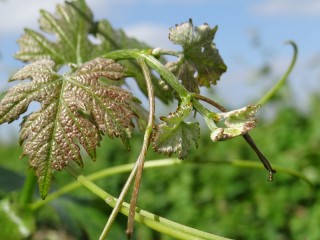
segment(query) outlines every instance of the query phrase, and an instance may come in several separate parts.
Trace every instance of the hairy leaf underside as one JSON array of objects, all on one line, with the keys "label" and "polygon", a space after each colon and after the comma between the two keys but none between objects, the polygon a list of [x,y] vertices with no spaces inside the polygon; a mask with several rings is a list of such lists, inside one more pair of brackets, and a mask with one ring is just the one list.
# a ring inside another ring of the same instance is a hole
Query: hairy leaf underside
[{"label": "hairy leaf underside", "polygon": [[9,89],[0,103],[0,123],[11,122],[16,119],[27,110],[28,106],[33,100],[41,103],[41,109],[24,118],[21,126],[20,141],[23,145],[23,154],[29,157],[30,166],[36,169],[42,197],[45,197],[48,192],[52,178],[53,171],[62,169],[72,160],[81,166],[83,165],[80,153],[80,144],[94,160],[96,156],[96,148],[100,141],[101,137],[105,133],[111,137],[119,137],[128,144],[127,130],[133,126],[132,119],[135,115],[131,108],[131,103],[134,99],[131,93],[115,86],[105,85],[99,81],[100,76],[112,80],[119,80],[125,76],[124,67],[110,59],[98,58],[80,66],[75,72],[63,75],[58,74],[53,70],[55,63],[50,60],[40,60],[26,66],[14,74],[10,80],[14,80],[30,78],[32,82],[21,83]]}]

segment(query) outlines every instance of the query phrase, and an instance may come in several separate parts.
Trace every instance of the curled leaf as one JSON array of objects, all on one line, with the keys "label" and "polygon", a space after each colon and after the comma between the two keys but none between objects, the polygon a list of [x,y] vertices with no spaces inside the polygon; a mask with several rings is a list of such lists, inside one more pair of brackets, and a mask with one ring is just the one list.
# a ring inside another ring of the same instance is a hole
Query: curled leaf
[{"label": "curled leaf", "polygon": [[99,78],[105,77],[111,80],[118,80],[125,76],[123,67],[111,59],[98,58],[80,66],[75,72],[60,75],[53,70],[55,63],[50,60],[40,60],[26,66],[14,74],[11,80],[31,78],[32,82],[21,83],[11,88],[0,102],[0,123],[11,122],[25,112],[31,101],[41,102],[41,109],[25,117],[22,123],[20,137],[20,141],[23,145],[23,154],[29,157],[30,166],[35,168],[40,188],[41,196],[45,197],[49,190],[54,170],[61,170],[73,159],[79,166],[83,166],[79,144],[83,147],[93,160],[96,156],[96,148],[100,141],[101,135],[105,133],[111,137],[119,137],[128,145],[128,129],[133,127],[132,119],[135,115],[131,108],[131,103],[134,99],[131,93],[115,86],[107,86],[100,83]]},{"label": "curled leaf", "polygon": [[212,131],[211,135],[211,139],[214,141],[226,140],[246,133],[255,127],[256,121],[255,115],[260,106],[256,105],[257,106],[249,106],[236,110],[228,112],[218,114],[218,120],[216,120],[217,125],[213,128],[213,124],[208,124]]},{"label": "curled leaf", "polygon": [[200,130],[198,122],[184,122],[183,120],[189,115],[192,110],[192,105],[188,104],[179,107],[176,112],[172,113],[167,117],[162,117],[163,123],[157,126],[156,126],[153,137],[153,146],[156,151],[171,156],[172,154],[177,152],[180,159],[182,159],[186,157],[189,151],[192,146],[196,146],[200,135]]},{"label": "curled leaf", "polygon": [[208,24],[205,24],[194,27],[191,18],[189,21],[176,26],[170,29],[169,38],[174,44],[182,45],[183,51],[178,61],[169,64],[169,68],[182,82],[187,89],[192,92],[199,92],[199,86],[204,86],[209,87],[213,84],[216,84],[220,77],[226,70],[227,68],[213,42],[214,37],[218,27],[211,28]]}]

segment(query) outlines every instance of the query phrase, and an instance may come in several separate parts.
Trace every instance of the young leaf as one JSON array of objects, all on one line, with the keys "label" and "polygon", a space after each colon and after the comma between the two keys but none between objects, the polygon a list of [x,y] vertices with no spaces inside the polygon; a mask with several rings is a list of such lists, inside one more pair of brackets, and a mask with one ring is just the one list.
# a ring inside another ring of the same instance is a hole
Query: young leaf
[{"label": "young leaf", "polygon": [[[39,20],[40,28],[43,32],[55,35],[54,41],[50,40],[43,34],[30,29],[25,29],[25,33],[18,41],[20,49],[15,55],[16,58],[25,62],[32,62],[43,59],[51,59],[56,63],[56,67],[60,67],[64,65],[79,65],[92,59],[114,50],[130,48],[150,48],[148,45],[128,36],[121,30],[114,30],[107,20],[103,20],[95,22],[91,11],[84,1],[80,0],[65,2],[65,4],[58,4],[56,8],[56,14],[54,15],[44,10],[41,10],[41,15]],[[128,70],[134,73],[134,77],[142,91],[146,94],[146,87],[143,75],[138,64],[125,60],[124,64]],[[169,102],[172,98],[160,87],[158,77],[152,76],[155,89],[155,95],[159,97],[165,103]],[[100,43],[95,45],[88,39],[94,35]]]},{"label": "young leaf", "polygon": [[[133,49],[137,48],[142,49],[149,49],[150,46],[133,38],[127,37],[123,30],[117,30],[112,28],[111,24],[106,20],[102,20],[97,23],[94,32],[95,36],[102,42],[99,46],[102,54],[103,53],[120,49]],[[147,94],[147,89],[143,73],[141,71],[140,67],[137,62],[131,61],[126,60],[121,62],[129,71],[134,73],[134,77],[139,87],[146,96]],[[152,74],[152,81],[154,88],[155,96],[161,99],[164,103],[168,103],[169,101],[173,99],[173,95],[171,95],[161,87],[159,78]]]},{"label": "young leaf", "polygon": [[31,82],[19,84],[11,88],[0,102],[0,123],[11,122],[19,117],[27,108],[31,101],[37,101],[41,103],[41,109],[24,118],[21,128],[20,142],[24,143],[23,154],[29,157],[30,166],[36,169],[41,194],[43,198],[47,195],[52,179],[53,171],[63,169],[73,159],[79,166],[83,165],[79,148],[80,143],[94,161],[96,154],[96,148],[100,141],[101,135],[105,133],[112,137],[120,137],[124,142],[128,143],[127,129],[133,126],[132,119],[135,115],[131,108],[131,103],[134,99],[131,93],[114,86],[107,86],[100,83],[99,77],[105,77],[111,80],[119,80],[125,76],[123,67],[119,64],[110,59],[98,58],[79,67],[75,72],[64,75],[60,75],[53,71],[54,62],[50,60],[41,60],[26,66],[14,74],[11,80],[31,78]]},{"label": "young leaf", "polygon": [[211,84],[215,84],[219,80],[221,75],[225,72],[227,68],[213,42],[214,37],[218,27],[212,28],[206,24],[201,25],[197,27],[194,27],[191,18],[188,22],[177,25],[173,28],[170,29],[169,35],[169,39],[175,44],[181,45],[183,49],[183,52],[178,61],[169,64],[169,68],[182,82],[187,89],[192,92],[199,92],[199,86],[205,86],[210,87]]},{"label": "young leaf", "polygon": [[182,159],[186,157],[190,148],[193,146],[197,147],[197,143],[200,135],[200,130],[198,122],[184,122],[183,120],[190,114],[192,110],[192,104],[188,104],[179,107],[176,112],[172,113],[167,117],[163,117],[161,118],[164,122],[156,127],[153,137],[153,146],[156,151],[163,153],[170,156],[177,151],[180,159]]},{"label": "young leaf", "polygon": [[93,21],[91,11],[86,5],[84,1],[74,1],[65,3],[64,5],[58,4],[56,8],[56,16],[44,10],[41,10],[41,15],[39,20],[40,28],[44,32],[55,35],[55,41],[50,41],[42,34],[30,29],[25,29],[25,33],[18,41],[20,49],[15,56],[16,58],[26,62],[31,62],[42,59],[50,59],[54,61],[56,65],[71,64],[79,65],[97,56],[97,51],[95,45],[88,40],[88,34],[92,26],[91,25]]},{"label": "young leaf", "polygon": [[256,120],[255,115],[257,111],[260,106],[256,105],[257,106],[249,106],[236,110],[228,112],[218,114],[219,118],[217,122],[218,126],[212,124],[206,119],[209,127],[212,131],[211,135],[211,139],[214,141],[226,140],[246,133],[255,127]]}]

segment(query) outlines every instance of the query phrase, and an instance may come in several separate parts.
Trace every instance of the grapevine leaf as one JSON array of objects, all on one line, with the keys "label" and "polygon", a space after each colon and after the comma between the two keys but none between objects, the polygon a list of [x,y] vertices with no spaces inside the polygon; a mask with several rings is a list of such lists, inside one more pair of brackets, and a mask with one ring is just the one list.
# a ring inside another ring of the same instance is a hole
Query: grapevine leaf
[{"label": "grapevine leaf", "polygon": [[[114,30],[107,20],[103,20],[95,22],[91,11],[84,1],[72,1],[57,5],[55,15],[41,9],[39,22],[40,28],[46,35],[35,31],[27,28],[23,36],[18,41],[20,49],[15,55],[16,58],[25,62],[32,62],[43,59],[52,59],[56,64],[57,68],[67,65],[79,65],[92,59],[114,50],[130,48],[150,48],[148,45],[133,38],[128,37],[122,30]],[[134,73],[134,77],[142,91],[147,94],[144,78],[140,68],[136,63],[125,61],[124,64],[128,70]],[[159,80],[156,76],[152,76],[153,81],[155,88],[155,95],[159,97],[162,101],[166,103],[171,99],[165,91],[159,86]],[[95,36],[97,44],[92,43],[89,38]],[[47,35],[54,35],[55,39],[47,39]]]},{"label": "grapevine leaf", "polygon": [[[94,32],[95,36],[101,41],[100,48],[102,53],[104,53],[120,49],[133,49],[137,48],[142,49],[147,49],[151,47],[144,42],[140,42],[134,38],[131,38],[126,35],[123,30],[119,29],[120,30],[113,29],[110,23],[106,20],[100,20],[96,25]],[[134,73],[134,77],[139,87],[146,96],[147,94],[147,89],[143,73],[141,71],[140,66],[134,61],[123,60],[121,64],[125,65],[129,72]],[[154,86],[155,96],[161,99],[164,103],[168,103],[169,101],[173,99],[173,95],[169,93],[161,87],[160,83],[159,78],[152,74],[151,74],[153,86]]]},{"label": "grapevine leaf", "polygon": [[25,112],[30,102],[36,101],[41,103],[41,109],[24,118],[21,126],[20,141],[23,145],[23,154],[29,157],[30,166],[36,169],[41,195],[43,199],[48,193],[52,179],[54,170],[61,170],[73,159],[79,166],[83,166],[80,150],[80,144],[84,148],[91,158],[95,161],[96,153],[96,148],[100,141],[101,135],[105,133],[111,137],[119,137],[128,144],[128,130],[133,126],[132,119],[135,115],[131,108],[131,103],[135,100],[131,93],[115,86],[100,84],[99,77],[105,77],[111,80],[119,80],[125,76],[123,66],[110,59],[97,58],[80,66],[76,71],[62,75],[54,71],[54,62],[50,60],[40,60],[26,66],[18,71],[12,76],[11,80],[31,78],[31,82],[19,84],[11,88],[0,102],[0,124],[13,121]]},{"label": "grapevine leaf", "polygon": [[176,112],[172,113],[167,117],[162,117],[163,123],[155,127],[153,138],[153,146],[156,151],[163,153],[170,156],[174,153],[178,152],[179,159],[182,159],[186,157],[189,151],[192,146],[196,146],[200,135],[200,130],[198,122],[184,122],[183,120],[189,115],[192,110],[192,104],[188,104],[179,107]]},{"label": "grapevine leaf", "polygon": [[51,41],[46,38],[46,36],[31,29],[25,29],[25,33],[18,41],[21,49],[16,53],[15,57],[20,60],[27,62],[31,62],[42,59],[52,59],[57,65],[72,64],[76,64],[78,65],[96,57],[97,53],[96,47],[89,41],[88,36],[93,21],[92,14],[90,10],[83,1],[73,1],[71,2],[65,2],[65,5],[58,4],[56,8],[56,14],[54,15],[44,10],[40,11],[41,15],[39,20],[40,28],[43,32],[55,35],[55,41]]},{"label": "grapevine leaf", "polygon": [[261,106],[258,105],[254,106],[249,106],[236,110],[224,113],[217,114],[219,119],[217,125],[212,124],[208,124],[212,131],[211,135],[211,139],[214,141],[226,140],[246,133],[255,127],[256,121],[255,115],[258,110],[258,108]]},{"label": "grapevine leaf", "polygon": [[209,24],[205,24],[194,27],[191,18],[189,21],[176,26],[170,29],[169,35],[169,39],[175,44],[181,45],[183,49],[182,55],[180,57],[177,62],[170,63],[169,68],[182,82],[189,91],[194,92],[199,92],[199,86],[204,86],[209,87],[213,84],[216,84],[220,77],[226,70],[227,68],[213,42],[214,37],[218,27],[210,28]]}]

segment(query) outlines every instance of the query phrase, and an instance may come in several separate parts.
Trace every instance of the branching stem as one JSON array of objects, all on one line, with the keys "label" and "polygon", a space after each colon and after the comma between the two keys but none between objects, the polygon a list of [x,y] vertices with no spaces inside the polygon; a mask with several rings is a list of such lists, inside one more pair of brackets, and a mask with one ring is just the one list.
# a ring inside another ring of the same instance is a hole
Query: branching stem
[{"label": "branching stem", "polygon": [[[182,85],[172,72],[171,72],[158,60],[152,55],[152,50],[145,50],[129,49],[124,50],[120,50],[109,52],[102,57],[118,60],[125,59],[138,59],[143,58],[148,65],[159,73],[179,96],[179,97],[183,99],[191,98],[192,94]],[[199,102],[197,99],[193,98],[192,101],[194,108],[202,115],[211,118],[217,117],[217,114],[208,110],[208,109],[201,104]]]},{"label": "branching stem", "polygon": [[[113,223],[120,209],[126,195],[133,181],[137,171],[138,167],[138,162],[136,162],[130,173],[130,174],[125,184],[122,189],[118,199],[113,207],[113,209],[103,230],[99,238],[99,240],[105,239],[110,230]],[[105,199],[106,201],[108,200],[106,199]]]},{"label": "branching stem", "polygon": [[142,148],[138,158],[135,165],[130,174],[122,190],[115,206],[100,236],[99,240],[105,239],[118,213],[126,195],[134,179],[136,179],[135,182],[131,200],[130,205],[130,209],[128,218],[127,235],[128,239],[130,239],[133,231],[134,223],[134,218],[137,198],[143,172],[144,162],[148,148],[149,144],[154,123],[155,109],[154,92],[150,74],[148,67],[143,59],[139,58],[137,60],[141,67],[146,81],[148,91],[149,105],[149,113],[148,124],[146,128]]},{"label": "branching stem", "polygon": [[148,91],[149,107],[149,113],[148,124],[145,131],[144,139],[142,148],[137,161],[138,166],[135,181],[130,204],[130,209],[128,218],[128,222],[127,231],[126,231],[128,239],[131,239],[132,233],[133,233],[134,223],[135,210],[141,181],[144,164],[145,159],[148,148],[150,142],[152,131],[154,125],[155,111],[155,106],[154,91],[150,74],[148,67],[143,59],[137,59],[142,69],[145,79]]},{"label": "branching stem", "polygon": [[[161,217],[146,211],[139,209],[135,209],[135,221],[142,223],[150,228],[160,232],[168,235],[177,239],[192,240],[198,239],[199,240],[228,240],[228,238],[221,237],[213,234],[208,233],[192,228],[180,224]],[[69,168],[67,166],[66,170],[70,172],[71,175],[75,177],[80,184],[85,187],[97,196],[104,200],[110,206],[114,208],[118,203],[117,199],[102,189],[91,181],[86,177],[82,175],[78,175]],[[130,204],[123,202],[118,210],[122,213],[127,216],[129,215]]]},{"label": "branching stem", "polygon": [[[254,168],[258,169],[264,167],[252,161],[239,160],[221,161],[214,160],[216,161],[207,160],[209,161],[196,161],[180,160],[176,158],[166,158],[168,159],[149,160],[145,162],[144,169],[153,169],[157,168],[173,166],[183,164],[219,164],[230,165],[239,167]],[[81,182],[73,182],[66,185],[51,193],[47,196],[45,200],[40,199],[30,204],[29,208],[34,211],[44,206],[50,202],[56,199],[65,194],[69,193],[77,188],[81,187]],[[131,163],[122,165],[104,169],[86,176],[87,180],[93,181],[105,178],[122,173],[129,172],[134,168],[134,164]],[[294,170],[275,165],[274,167],[277,172],[281,172],[298,178],[305,182],[313,188],[313,183],[305,176],[299,172]],[[74,177],[76,178],[76,174]]]}]

